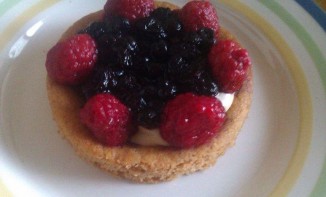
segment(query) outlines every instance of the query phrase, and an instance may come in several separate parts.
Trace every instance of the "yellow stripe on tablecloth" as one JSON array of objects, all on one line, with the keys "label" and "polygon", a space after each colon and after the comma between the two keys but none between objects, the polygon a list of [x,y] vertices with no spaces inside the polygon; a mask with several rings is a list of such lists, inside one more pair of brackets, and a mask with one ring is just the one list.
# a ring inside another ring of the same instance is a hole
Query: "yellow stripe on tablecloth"
[{"label": "yellow stripe on tablecloth", "polygon": [[13,20],[4,30],[4,31],[0,33],[0,51],[4,49],[4,48],[10,39],[11,40],[14,34],[15,36],[16,32],[18,32],[21,27],[29,21],[39,13],[55,4],[56,3],[60,1],[58,0],[48,0],[44,1],[41,1],[32,6],[25,11],[20,15]]},{"label": "yellow stripe on tablecloth", "polygon": [[294,185],[300,174],[307,156],[310,147],[312,132],[312,103],[308,85],[303,71],[297,58],[280,33],[267,21],[252,9],[246,5],[237,0],[230,1],[226,0],[221,0],[222,3],[228,6],[247,17],[254,24],[268,37],[278,50],[285,62],[294,80],[299,101],[300,127],[297,143],[294,153],[289,163],[286,171],[271,195],[277,197],[282,196],[286,196]]},{"label": "yellow stripe on tablecloth", "polygon": [[9,192],[2,182],[0,180],[0,196],[3,197],[11,197],[12,196],[10,192]]},{"label": "yellow stripe on tablecloth", "polygon": [[[1,52],[4,48],[16,33],[17,32],[18,32],[20,28],[34,17],[39,13],[50,7],[56,3],[60,1],[58,0],[48,0],[46,1],[41,1],[32,6],[23,12],[10,23],[0,34],[0,50]],[[0,196],[3,197],[7,197],[12,196],[11,194],[4,185],[2,180],[0,180]]]}]

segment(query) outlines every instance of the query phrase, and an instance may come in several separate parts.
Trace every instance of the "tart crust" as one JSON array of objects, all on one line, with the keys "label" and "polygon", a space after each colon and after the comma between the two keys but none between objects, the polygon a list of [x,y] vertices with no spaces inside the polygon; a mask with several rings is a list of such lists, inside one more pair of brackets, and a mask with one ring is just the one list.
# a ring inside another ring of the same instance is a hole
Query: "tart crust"
[{"label": "tart crust", "polygon": [[[179,176],[205,169],[215,164],[218,157],[224,154],[225,150],[234,144],[238,134],[247,116],[250,107],[252,96],[252,71],[250,70],[248,77],[243,86],[236,94],[233,104],[227,113],[227,120],[219,133],[211,142],[196,148],[188,149],[176,149],[168,147],[156,146],[151,146],[127,145],[120,147],[108,147],[101,144],[93,137],[85,126],[80,121],[79,116],[79,112],[85,101],[83,100],[81,95],[73,88],[61,85],[47,77],[47,89],[48,97],[54,121],[57,123],[59,132],[72,146],[79,156],[113,175],[138,182],[154,183],[171,180]],[[74,34],[79,30],[86,27],[89,23],[100,19],[103,15],[103,11],[98,11],[82,18],[72,25],[62,36],[62,40]],[[222,29],[219,35],[220,39],[235,39],[230,33]],[[165,2],[155,2],[156,7],[168,7],[172,9],[178,8],[176,6]]]}]

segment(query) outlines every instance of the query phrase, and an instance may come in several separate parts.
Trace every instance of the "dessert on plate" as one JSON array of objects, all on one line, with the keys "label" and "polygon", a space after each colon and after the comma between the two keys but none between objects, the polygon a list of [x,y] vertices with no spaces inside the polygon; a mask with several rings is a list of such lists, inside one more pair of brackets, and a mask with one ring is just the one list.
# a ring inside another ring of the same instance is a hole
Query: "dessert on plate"
[{"label": "dessert on plate", "polygon": [[153,183],[171,180],[179,176],[205,169],[215,164],[218,157],[224,154],[227,148],[233,145],[249,111],[252,93],[252,80],[251,63],[248,53],[227,30],[220,27],[216,10],[209,1],[190,1],[181,8],[167,2],[155,2],[151,0],[108,0],[102,10],[83,17],[71,26],[48,52],[45,65],[47,70],[47,92],[54,119],[58,126],[59,133],[68,140],[79,156],[115,176],[139,182]]}]

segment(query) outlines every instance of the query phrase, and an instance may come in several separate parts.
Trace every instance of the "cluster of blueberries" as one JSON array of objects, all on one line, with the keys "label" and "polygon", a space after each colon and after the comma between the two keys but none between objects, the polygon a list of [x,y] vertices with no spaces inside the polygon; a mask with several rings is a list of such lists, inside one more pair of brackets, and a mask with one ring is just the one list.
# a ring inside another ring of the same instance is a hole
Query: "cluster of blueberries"
[{"label": "cluster of blueberries", "polygon": [[202,28],[195,32],[186,32],[176,12],[166,8],[157,8],[147,17],[139,19],[131,23],[127,19],[117,16],[106,17],[103,21],[93,23],[78,33],[87,33],[95,39],[98,50],[98,60],[91,76],[87,82],[82,85],[83,94],[88,98],[98,93],[109,92],[116,96],[121,101],[131,109],[136,124],[149,128],[154,128],[159,126],[161,113],[167,101],[181,93],[191,92],[200,95],[215,96],[218,92],[218,87],[212,76],[210,69],[207,62],[207,56],[212,46],[216,42],[213,30],[206,28]]}]

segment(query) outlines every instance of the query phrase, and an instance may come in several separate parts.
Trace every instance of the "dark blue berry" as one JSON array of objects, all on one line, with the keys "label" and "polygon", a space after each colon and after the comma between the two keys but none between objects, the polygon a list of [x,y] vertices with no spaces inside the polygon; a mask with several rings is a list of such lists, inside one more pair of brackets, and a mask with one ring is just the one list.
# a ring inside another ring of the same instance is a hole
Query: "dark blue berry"
[{"label": "dark blue berry", "polygon": [[103,64],[113,63],[116,57],[113,51],[113,48],[118,45],[118,40],[122,38],[121,37],[120,35],[104,34],[106,35],[102,35],[99,39],[98,37],[98,45],[97,43],[98,49],[98,62],[102,63]]},{"label": "dark blue berry", "polygon": [[152,17],[146,17],[136,21],[135,27],[135,31],[137,34],[139,38],[146,40],[153,40],[164,39],[168,36],[162,25],[156,18]]},{"label": "dark blue berry", "polygon": [[165,8],[161,7],[156,9],[149,15],[157,19],[162,21],[171,16],[172,14],[172,13],[171,9],[167,8]]},{"label": "dark blue berry", "polygon": [[207,54],[212,46],[216,41],[214,34],[214,31],[208,28],[202,28],[196,32],[191,32],[187,33],[184,39],[184,42],[192,45],[197,48],[203,54]]},{"label": "dark blue berry", "polygon": [[168,63],[168,71],[167,69],[168,74],[172,77],[177,81],[182,81],[185,76],[189,76],[196,68],[196,65],[188,62],[187,59],[181,56],[172,56]]},{"label": "dark blue berry", "polygon": [[105,18],[105,22],[107,26],[108,32],[115,34],[119,34],[124,33],[126,34],[131,30],[131,26],[129,20],[125,18],[118,16],[110,16]]},{"label": "dark blue berry", "polygon": [[104,93],[111,92],[115,89],[118,84],[118,78],[117,73],[122,72],[115,68],[110,65],[108,66],[97,65],[94,70],[92,74],[88,80],[82,87],[83,94],[84,94],[86,98],[89,98],[94,95],[100,93]]},{"label": "dark blue berry", "polygon": [[151,48],[151,54],[154,60],[161,62],[165,61],[168,56],[168,45],[164,40],[160,40],[157,42],[152,43]]},{"label": "dark blue berry", "polygon": [[166,100],[166,101],[170,99],[175,97],[177,93],[177,87],[173,82],[169,80],[164,80],[159,81],[158,88],[158,95],[162,100]]},{"label": "dark blue berry", "polygon": [[171,47],[169,53],[172,55],[177,55],[182,57],[189,61],[191,61],[201,57],[202,53],[201,52],[198,48],[198,47],[192,44],[193,43],[179,42],[172,46]]},{"label": "dark blue berry", "polygon": [[181,22],[177,17],[173,16],[172,16],[168,18],[167,18],[165,22],[164,21],[164,26],[169,36],[180,36],[182,32],[183,28],[183,26]]},{"label": "dark blue berry", "polygon": [[153,86],[155,85],[150,84],[142,88],[142,90],[140,92],[141,97],[145,99],[146,100],[151,100],[153,98],[157,98],[158,96],[157,87]]},{"label": "dark blue berry", "polygon": [[141,104],[140,101],[139,91],[141,90],[141,85],[140,85],[138,80],[133,73],[124,73],[123,75],[119,76],[118,80],[118,84],[113,91],[114,94],[127,106],[131,109],[134,109]]},{"label": "dark blue berry", "polygon": [[84,29],[78,32],[81,33],[86,33],[90,35],[90,36],[96,40],[108,32],[107,26],[105,22],[94,22],[92,23]]},{"label": "dark blue berry", "polygon": [[153,129],[159,127],[160,121],[160,116],[161,112],[154,108],[146,108],[141,111],[137,113],[136,121],[138,125],[145,127],[149,129]]},{"label": "dark blue berry", "polygon": [[201,95],[213,96],[217,95],[218,91],[218,87],[212,76],[211,76],[206,72],[199,72],[194,74],[193,82],[190,85],[191,88],[194,93]]},{"label": "dark blue berry", "polygon": [[137,118],[136,120],[137,124],[138,124],[147,128],[151,129],[159,127],[160,124],[161,114],[163,110],[165,103],[160,100],[156,99],[151,99],[146,102],[146,106],[140,111],[137,114]]},{"label": "dark blue berry", "polygon": [[112,63],[124,66],[124,67],[129,68],[133,66],[134,59],[135,59],[137,55],[138,47],[136,40],[133,37],[129,36],[125,36],[127,37],[122,37],[118,39],[114,45],[110,46],[111,52],[112,53],[108,56],[111,56]]},{"label": "dark blue berry", "polygon": [[148,56],[144,56],[140,55],[135,59],[134,64],[134,66],[132,68],[135,73],[139,76],[142,77],[146,77],[148,72],[148,68],[150,63],[151,62],[149,57]]},{"label": "dark blue berry", "polygon": [[178,33],[180,33],[183,27],[181,22],[178,17],[177,14],[172,11],[168,8],[157,8],[151,13],[151,17],[153,17],[157,19],[160,22],[164,29],[167,33],[169,37],[172,37],[178,35]]},{"label": "dark blue berry", "polygon": [[215,96],[218,92],[218,88],[217,84],[212,76],[211,72],[209,70],[206,65],[206,61],[202,60],[203,61],[193,62],[193,65],[194,71],[187,76],[184,76],[182,81],[179,81],[180,88],[180,92],[192,92],[199,95]]},{"label": "dark blue berry", "polygon": [[151,62],[146,65],[146,67],[147,71],[145,75],[145,77],[149,78],[150,79],[154,79],[160,76],[164,73],[164,68],[167,66],[164,64],[155,62]]}]

